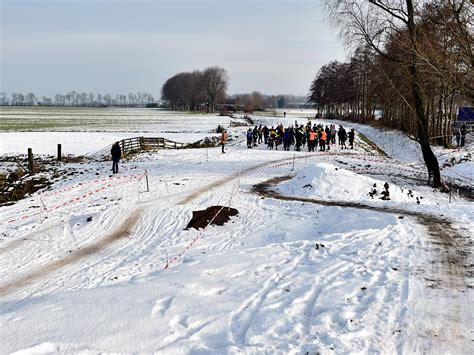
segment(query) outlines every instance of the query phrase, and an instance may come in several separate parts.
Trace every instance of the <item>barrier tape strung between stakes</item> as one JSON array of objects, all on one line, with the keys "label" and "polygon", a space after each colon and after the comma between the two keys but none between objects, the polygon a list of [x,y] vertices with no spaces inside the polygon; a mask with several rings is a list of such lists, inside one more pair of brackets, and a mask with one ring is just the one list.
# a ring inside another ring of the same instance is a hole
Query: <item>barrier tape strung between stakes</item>
[{"label": "barrier tape strung between stakes", "polygon": [[62,193],[71,191],[75,189],[84,187],[93,184],[115,180],[120,180],[127,179],[139,176],[142,176],[139,174],[133,174],[135,175],[117,176],[113,176],[106,178],[92,180],[84,183],[80,182],[72,186],[58,190],[53,191],[49,192],[44,192],[40,193],[41,195],[46,197],[53,196],[57,195]]},{"label": "barrier tape strung between stakes", "polygon": [[[144,175],[134,174],[133,175],[119,176],[105,178],[93,180],[87,182],[74,184],[72,187],[65,188],[58,190],[45,192],[39,191],[37,195],[44,206],[43,197],[49,197],[56,196],[65,192],[68,192],[80,188],[84,188],[92,184],[97,184],[114,180],[128,180],[132,178],[138,177],[142,178]],[[26,207],[28,208],[18,213],[26,213],[31,206]],[[35,196],[29,196],[30,198]]]},{"label": "barrier tape strung between stakes", "polygon": [[[42,214],[58,210],[58,209],[63,208],[71,204],[85,199],[91,196],[101,192],[113,186],[115,186],[110,182],[102,187],[96,189],[92,191],[84,193],[82,196],[78,196],[68,200],[53,207],[47,208],[43,205],[44,207],[37,212],[30,214],[21,216],[17,218],[12,219],[2,222],[0,222],[0,226],[5,224],[9,224],[22,221]],[[124,182],[130,181],[135,178],[139,180],[145,176],[146,174],[137,175],[139,174],[122,177],[117,177],[116,181],[117,180],[121,180]],[[93,182],[99,181],[108,180],[110,179],[94,180]]]},{"label": "barrier tape strung between stakes", "polygon": [[192,241],[183,249],[180,253],[170,260],[169,261],[167,257],[166,264],[164,268],[164,269],[168,269],[170,265],[171,264],[176,262],[180,260],[185,253],[200,239],[201,239],[207,229],[208,226],[212,224],[212,223],[219,214],[224,208],[230,208],[230,205],[234,195],[237,191],[239,189],[235,187],[238,184],[234,184],[231,194],[228,207],[222,206],[206,225]]},{"label": "barrier tape strung between stakes", "polygon": [[[212,224],[212,223],[222,210],[227,207],[222,206],[219,210],[199,233],[181,252],[174,257],[168,261],[168,256],[166,256],[166,263],[164,269],[168,269],[171,264],[178,262],[189,249],[203,236],[206,231],[208,226]],[[270,169],[282,167],[294,164],[295,158],[288,158],[277,164],[269,164],[257,169],[251,173],[245,175],[253,175],[265,170]],[[344,154],[352,157],[361,158],[367,161],[370,161],[380,163],[395,163],[398,165],[403,165],[397,162],[393,162],[387,159],[370,159],[378,156],[369,154],[358,154],[353,152]],[[323,152],[323,154],[319,154],[315,153],[304,156],[299,156],[298,159],[307,158],[311,158],[320,156],[325,155],[336,155],[335,153],[329,152]],[[405,167],[405,170],[409,170],[414,171],[419,173],[420,172],[417,168]],[[234,191],[233,189],[232,194],[233,196]],[[369,159],[366,157],[370,157]]]},{"label": "barrier tape strung between stakes", "polygon": [[223,205],[219,210],[199,233],[182,251],[173,258],[171,260],[167,260],[166,264],[164,268],[164,269],[168,269],[171,263],[172,264],[178,262],[187,251],[200,239],[201,239],[207,229],[207,228],[215,219],[224,208],[227,208]]},{"label": "barrier tape strung between stakes", "polygon": [[[183,256],[198,240],[202,238],[202,237],[206,231],[208,226],[212,224],[212,223],[222,210],[227,207],[222,206],[214,216],[210,220],[206,225],[199,233],[185,248],[181,250],[181,252],[171,259],[169,261],[167,257],[166,263],[164,269],[168,269],[170,265],[179,261]],[[293,164],[293,158],[289,158],[290,161],[286,162],[282,162],[277,164],[266,165],[260,169],[256,169],[255,171],[248,175],[252,175],[262,171],[262,170],[286,166]],[[231,201],[234,194],[234,187],[231,194]],[[230,206],[226,208],[230,208]]]}]

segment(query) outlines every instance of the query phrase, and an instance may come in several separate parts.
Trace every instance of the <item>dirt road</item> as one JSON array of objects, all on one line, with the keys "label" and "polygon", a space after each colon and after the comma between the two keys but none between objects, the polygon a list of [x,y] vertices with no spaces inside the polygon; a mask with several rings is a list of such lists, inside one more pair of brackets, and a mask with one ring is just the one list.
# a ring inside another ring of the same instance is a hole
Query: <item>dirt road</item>
[{"label": "dirt road", "polygon": [[374,206],[356,202],[344,201],[337,201],[282,195],[270,190],[277,184],[291,178],[291,176],[285,176],[281,177],[276,177],[258,184],[254,186],[252,191],[266,197],[287,201],[297,201],[322,205],[361,209],[366,210],[394,214],[401,216],[414,217],[421,225],[425,226],[430,237],[430,243],[432,246],[432,250],[437,256],[432,261],[430,275],[425,277],[431,281],[430,288],[443,287],[460,289],[473,288],[474,265],[470,261],[470,252],[472,248],[472,240],[468,237],[469,231],[462,235],[459,230],[452,228],[452,222],[447,219],[438,216],[395,208]]}]

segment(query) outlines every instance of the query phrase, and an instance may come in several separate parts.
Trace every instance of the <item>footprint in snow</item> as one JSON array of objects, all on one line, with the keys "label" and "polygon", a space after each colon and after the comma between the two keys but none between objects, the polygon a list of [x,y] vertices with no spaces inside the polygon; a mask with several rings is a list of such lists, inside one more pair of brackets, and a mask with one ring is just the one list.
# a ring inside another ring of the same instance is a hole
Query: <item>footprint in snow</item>
[{"label": "footprint in snow", "polygon": [[172,297],[165,297],[165,298],[157,300],[154,307],[152,309],[151,314],[153,317],[157,315],[162,316],[163,316],[170,307],[171,304],[174,298]]}]

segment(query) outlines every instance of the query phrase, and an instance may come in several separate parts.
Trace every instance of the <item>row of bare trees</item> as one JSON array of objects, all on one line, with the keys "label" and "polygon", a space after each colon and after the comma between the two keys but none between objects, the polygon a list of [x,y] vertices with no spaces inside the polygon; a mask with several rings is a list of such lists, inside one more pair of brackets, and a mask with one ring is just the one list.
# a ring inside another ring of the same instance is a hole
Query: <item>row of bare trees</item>
[{"label": "row of bare trees", "polygon": [[164,84],[161,91],[161,98],[168,103],[170,108],[174,110],[201,110],[205,109],[210,113],[214,112],[216,105],[224,101],[228,84],[228,76],[226,70],[217,66],[207,68],[202,71],[184,72],[179,73],[168,79]]},{"label": "row of bare trees", "polygon": [[64,94],[57,94],[52,98],[45,96],[39,98],[33,93],[24,94],[20,93],[12,93],[10,97],[4,92],[0,92],[0,106],[49,106],[72,107],[92,107],[115,106],[142,107],[155,102],[154,98],[151,94],[139,92],[137,93],[130,93],[127,95],[119,94],[115,96],[107,94],[81,93],[74,91]]},{"label": "row of bare trees", "polygon": [[419,142],[428,173],[432,176],[434,186],[441,186],[441,179],[438,161],[431,148],[431,143],[436,142],[448,146],[451,139],[451,126],[457,106],[474,103],[474,76],[473,5],[471,0],[418,0],[326,0],[329,17],[341,30],[341,34],[348,44],[355,45],[353,57],[346,63],[332,62],[321,68],[310,88],[310,99],[324,115],[343,116],[361,122],[373,120],[376,112],[382,112],[381,120],[385,125],[402,129]]}]

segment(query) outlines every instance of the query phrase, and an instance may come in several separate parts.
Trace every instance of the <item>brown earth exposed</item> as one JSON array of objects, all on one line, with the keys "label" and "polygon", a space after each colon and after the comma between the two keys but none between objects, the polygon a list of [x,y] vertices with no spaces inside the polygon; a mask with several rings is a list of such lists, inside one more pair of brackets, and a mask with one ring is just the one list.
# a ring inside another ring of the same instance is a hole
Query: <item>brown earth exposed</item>
[{"label": "brown earth exposed", "polygon": [[231,216],[235,216],[238,215],[238,210],[229,207],[219,206],[211,206],[204,210],[193,211],[193,215],[192,218],[185,229],[195,228],[196,229],[205,228],[209,225],[218,225],[220,226],[229,221]]}]

